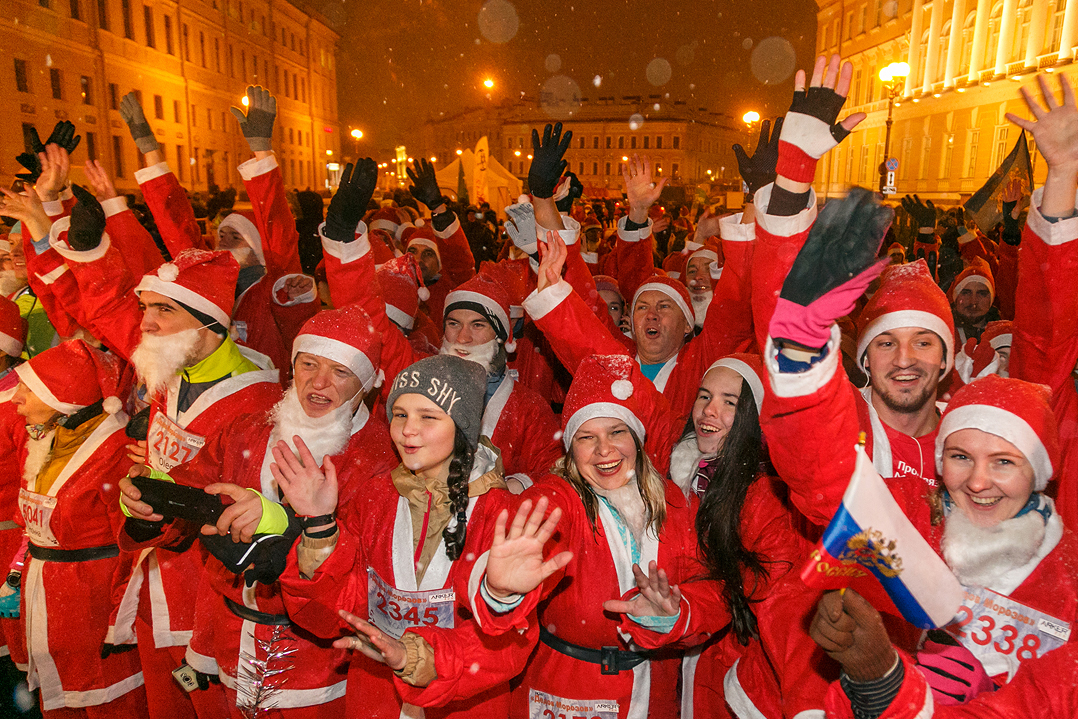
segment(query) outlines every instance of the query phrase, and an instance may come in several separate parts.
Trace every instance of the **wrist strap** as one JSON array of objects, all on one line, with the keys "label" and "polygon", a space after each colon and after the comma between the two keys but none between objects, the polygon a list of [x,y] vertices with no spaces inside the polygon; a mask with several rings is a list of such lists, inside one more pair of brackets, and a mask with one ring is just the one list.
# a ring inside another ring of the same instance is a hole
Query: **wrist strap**
[{"label": "wrist strap", "polygon": [[335,513],[330,513],[328,514],[311,516],[305,515],[296,515],[301,525],[305,530],[310,527],[320,526],[331,523],[335,521]]},{"label": "wrist strap", "polygon": [[331,537],[336,533],[338,529],[335,523],[326,529],[315,532],[309,532],[304,528],[304,535],[311,539],[323,539]]}]

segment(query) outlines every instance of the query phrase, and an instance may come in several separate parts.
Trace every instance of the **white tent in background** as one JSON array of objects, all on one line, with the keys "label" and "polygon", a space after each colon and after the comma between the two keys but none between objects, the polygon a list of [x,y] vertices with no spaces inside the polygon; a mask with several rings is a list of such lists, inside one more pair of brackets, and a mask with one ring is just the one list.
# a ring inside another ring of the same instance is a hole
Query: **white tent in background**
[{"label": "white tent in background", "polygon": [[[514,204],[523,190],[523,183],[493,157],[488,155],[486,176],[488,193],[486,200],[500,217],[505,218],[504,207]],[[472,149],[467,149],[450,164],[436,171],[438,183],[444,194],[454,200],[458,199],[458,185],[462,166],[465,185],[468,191],[469,203],[477,205],[474,183],[476,156]]]}]

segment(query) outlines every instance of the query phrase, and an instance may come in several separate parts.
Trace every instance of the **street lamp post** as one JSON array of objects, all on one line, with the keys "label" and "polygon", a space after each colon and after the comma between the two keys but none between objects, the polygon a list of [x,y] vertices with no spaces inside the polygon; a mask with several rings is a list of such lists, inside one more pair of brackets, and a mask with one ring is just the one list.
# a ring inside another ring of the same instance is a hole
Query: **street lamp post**
[{"label": "street lamp post", "polygon": [[359,156],[359,142],[363,136],[363,132],[358,129],[353,129],[350,134],[354,141],[355,152],[357,159]]},{"label": "street lamp post", "polygon": [[880,69],[879,76],[887,91],[888,97],[888,112],[886,121],[885,144],[884,156],[879,167],[879,190],[882,194],[886,186],[887,162],[889,158],[890,143],[893,120],[893,111],[895,100],[901,93],[904,87],[905,78],[909,73],[909,65],[904,62],[897,62]]}]

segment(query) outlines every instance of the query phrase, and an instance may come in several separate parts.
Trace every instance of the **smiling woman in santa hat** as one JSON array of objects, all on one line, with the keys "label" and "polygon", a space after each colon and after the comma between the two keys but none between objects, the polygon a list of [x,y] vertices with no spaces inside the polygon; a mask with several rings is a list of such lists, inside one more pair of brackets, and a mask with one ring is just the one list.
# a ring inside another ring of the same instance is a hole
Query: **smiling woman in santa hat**
[{"label": "smiling woman in santa hat", "polygon": [[[333,646],[354,651],[348,671],[347,716],[505,717],[509,707],[508,681],[523,668],[532,644],[524,636],[481,642],[463,598],[475,561],[492,540],[496,516],[509,500],[497,451],[480,434],[486,373],[478,363],[443,354],[420,360],[398,374],[390,389],[386,406],[391,436],[401,463],[360,487],[349,515],[322,528],[322,538],[305,535],[292,552],[281,582],[289,615],[296,624],[320,637],[338,639]],[[338,508],[337,473],[331,463],[318,472],[280,465],[279,485],[297,512],[310,515],[332,515]],[[355,628],[356,634],[341,638],[341,617]]]},{"label": "smiling woman in santa hat", "polygon": [[142,716],[147,712],[141,669],[134,644],[116,645],[108,624],[115,598],[111,590],[125,580],[130,570],[130,555],[121,555],[115,539],[124,521],[119,505],[119,487],[106,478],[120,475],[128,462],[125,456],[127,418],[118,399],[129,386],[130,375],[121,361],[75,339],[48,350],[14,369],[20,380],[11,403],[25,419],[29,437],[19,501],[20,519],[29,538],[29,561],[22,580],[22,611],[29,654],[28,680],[32,689],[39,688],[44,716],[82,708],[103,709],[101,716]]}]

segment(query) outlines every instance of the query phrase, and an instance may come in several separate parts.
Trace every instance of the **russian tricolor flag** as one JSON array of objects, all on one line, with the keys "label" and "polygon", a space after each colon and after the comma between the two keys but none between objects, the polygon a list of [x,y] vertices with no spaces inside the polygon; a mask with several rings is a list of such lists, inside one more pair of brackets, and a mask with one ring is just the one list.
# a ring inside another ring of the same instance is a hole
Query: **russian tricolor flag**
[{"label": "russian tricolor flag", "polygon": [[964,590],[947,565],[907,518],[866,455],[863,446],[858,444],[855,470],[840,506],[802,573],[802,578],[809,587],[835,589],[853,585],[857,589],[874,576],[906,620],[924,629],[941,627],[951,622],[963,600]]}]

